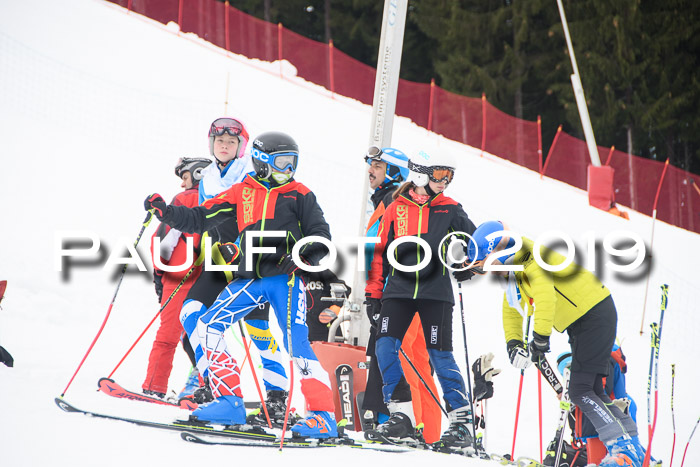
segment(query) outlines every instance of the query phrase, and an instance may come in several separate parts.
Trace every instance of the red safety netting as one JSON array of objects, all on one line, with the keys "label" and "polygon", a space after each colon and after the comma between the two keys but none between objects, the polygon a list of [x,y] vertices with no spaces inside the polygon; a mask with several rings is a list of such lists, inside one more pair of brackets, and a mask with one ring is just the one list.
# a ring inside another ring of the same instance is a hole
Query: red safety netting
[{"label": "red safety netting", "polygon": [[369,66],[354,59],[341,51],[335,48],[333,52],[334,72],[334,91],[339,94],[355,99],[367,105],[372,105],[373,101],[374,87],[376,72],[375,68]]},{"label": "red safety netting", "polygon": [[535,171],[539,171],[538,134],[538,128],[537,123],[516,118],[497,109],[489,103],[485,102],[484,108],[485,118],[484,116],[485,133],[483,150]]},{"label": "red safety netting", "polygon": [[418,125],[422,127],[427,127],[430,107],[430,85],[421,83],[418,83],[400,79],[398,87],[397,98],[395,113],[401,116],[408,117]]},{"label": "red safety netting", "polygon": [[285,28],[282,28],[281,36],[282,50],[282,58],[292,63],[297,69],[297,75],[309,81],[325,87],[330,90],[330,49],[327,44],[311,40]]},{"label": "red safety netting", "polygon": [[272,62],[279,59],[278,30],[278,26],[267,22],[240,11],[233,8],[228,8],[228,17],[229,29],[228,33],[229,41],[229,50],[234,53],[240,54],[248,57],[262,60]]},{"label": "red safety netting", "polygon": [[171,21],[178,23],[178,15],[180,0],[119,0],[112,2],[126,8],[130,8],[130,10],[165,24]]},{"label": "red safety netting", "polygon": [[700,196],[690,184],[690,180],[693,175],[676,167],[669,165],[662,184],[657,206],[657,218],[670,224],[682,227],[688,230],[700,233]]},{"label": "red safety netting", "polygon": [[226,48],[225,25],[225,11],[226,7],[224,3],[208,0],[188,0],[182,2],[182,6],[181,31],[187,33],[193,33],[219,47]]},{"label": "red safety netting", "polygon": [[[183,32],[192,32],[218,46],[238,54],[267,61],[286,59],[296,67],[300,77],[368,105],[373,103],[375,69],[326,44],[311,40],[275,24],[268,23],[215,0],[108,0],[114,3],[165,24],[171,21],[179,23]],[[409,118],[417,124],[453,140],[479,148],[533,170],[540,170],[540,136],[538,123],[515,118],[499,110],[484,100],[453,94],[432,85],[400,80],[395,114]],[[602,164],[608,163],[615,169],[614,184],[616,202],[652,216],[657,189],[661,183],[657,207],[657,217],[666,222],[700,233],[700,221],[697,217],[700,206],[700,197],[689,182],[691,174],[670,165],[661,181],[664,167],[662,163],[598,146]],[[582,189],[587,190],[587,168],[590,162],[585,142],[560,131],[553,142],[543,170],[544,174]]]},{"label": "red safety netting", "polygon": [[482,100],[453,94],[435,86],[434,93],[431,130],[453,140],[482,149]]}]

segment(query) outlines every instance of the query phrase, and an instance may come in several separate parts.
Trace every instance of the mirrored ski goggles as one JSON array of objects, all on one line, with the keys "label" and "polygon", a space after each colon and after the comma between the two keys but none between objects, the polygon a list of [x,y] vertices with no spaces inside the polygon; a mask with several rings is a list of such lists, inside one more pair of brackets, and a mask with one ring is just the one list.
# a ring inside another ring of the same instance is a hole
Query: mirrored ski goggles
[{"label": "mirrored ski goggles", "polygon": [[241,134],[243,130],[243,125],[238,121],[234,119],[230,118],[221,118],[214,121],[211,126],[209,133],[210,136],[221,136],[227,133],[232,136],[237,136]]},{"label": "mirrored ski goggles", "polygon": [[371,146],[367,151],[364,157],[366,163],[370,164],[374,161],[382,161],[382,157],[383,153],[382,149],[376,146]]},{"label": "mirrored ski goggles", "polygon": [[253,148],[251,152],[252,157],[266,163],[270,164],[275,171],[284,172],[290,169],[294,172],[296,171],[298,160],[298,152],[286,152],[271,154],[266,153],[257,149]]},{"label": "mirrored ski goggles", "polygon": [[445,182],[449,184],[452,180],[454,176],[454,169],[446,167],[431,167],[432,171],[428,175],[431,180],[436,183]]}]

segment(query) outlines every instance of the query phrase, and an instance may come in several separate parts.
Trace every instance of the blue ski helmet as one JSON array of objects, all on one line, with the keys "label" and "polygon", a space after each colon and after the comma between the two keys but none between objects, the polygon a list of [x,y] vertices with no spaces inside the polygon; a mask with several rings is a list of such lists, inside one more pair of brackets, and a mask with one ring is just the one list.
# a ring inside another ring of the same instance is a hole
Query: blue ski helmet
[{"label": "blue ski helmet", "polygon": [[[504,243],[504,237],[500,235],[487,241],[486,237],[493,233],[507,229],[501,221],[488,221],[481,224],[473,233],[469,243],[467,255],[470,261],[482,261],[491,253]],[[513,246],[515,243],[514,239],[506,237],[507,241],[503,247],[498,249],[504,249]],[[498,259],[503,262],[513,254],[503,257]]]},{"label": "blue ski helmet", "polygon": [[570,367],[572,360],[572,353],[569,351],[565,351],[558,356],[557,361],[557,365],[559,373],[563,376],[565,368]]},{"label": "blue ski helmet", "polygon": [[381,161],[387,163],[383,185],[394,181],[399,182],[407,180],[409,174],[408,163],[408,156],[400,150],[391,147],[379,148],[375,146],[371,146],[368,150],[365,156],[365,160],[369,166],[374,161]]}]

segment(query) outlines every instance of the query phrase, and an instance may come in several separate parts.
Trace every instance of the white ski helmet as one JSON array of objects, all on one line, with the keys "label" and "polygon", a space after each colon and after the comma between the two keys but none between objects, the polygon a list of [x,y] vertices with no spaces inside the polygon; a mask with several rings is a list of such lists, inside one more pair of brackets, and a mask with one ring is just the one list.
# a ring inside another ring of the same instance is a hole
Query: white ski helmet
[{"label": "white ski helmet", "polygon": [[408,181],[412,182],[419,187],[425,187],[431,179],[436,183],[445,180],[449,183],[452,181],[456,165],[453,158],[448,154],[444,152],[430,154],[423,150],[419,150],[415,155],[411,156],[408,162],[408,167],[410,171]]}]

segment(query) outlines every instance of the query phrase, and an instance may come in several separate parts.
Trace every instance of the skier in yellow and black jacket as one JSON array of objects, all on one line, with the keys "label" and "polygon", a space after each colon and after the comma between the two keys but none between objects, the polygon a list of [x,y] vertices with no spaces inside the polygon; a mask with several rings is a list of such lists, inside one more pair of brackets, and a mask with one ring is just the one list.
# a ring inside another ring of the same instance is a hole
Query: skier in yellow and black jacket
[{"label": "skier in yellow and black jacket", "polygon": [[[549,349],[549,341],[552,330],[568,333],[572,354],[569,396],[594,425],[601,441],[605,443],[609,454],[600,465],[604,467],[639,467],[645,453],[638,439],[637,426],[633,419],[613,404],[603,389],[603,379],[608,373],[610,355],[616,334],[617,312],[610,292],[594,274],[573,262],[559,272],[544,270],[535,258],[533,241],[523,237],[521,248],[516,252],[514,235],[508,233],[502,222],[489,220],[478,227],[469,243],[467,263],[471,263],[470,270],[483,275],[485,263],[489,264],[522,267],[520,271],[494,271],[505,290],[502,308],[505,337],[510,361],[515,368],[523,369],[540,359]],[[528,349],[524,344],[522,335],[523,320],[527,316],[534,316],[534,333]],[[566,259],[557,252],[541,247],[540,256],[548,265],[562,264]]]}]

